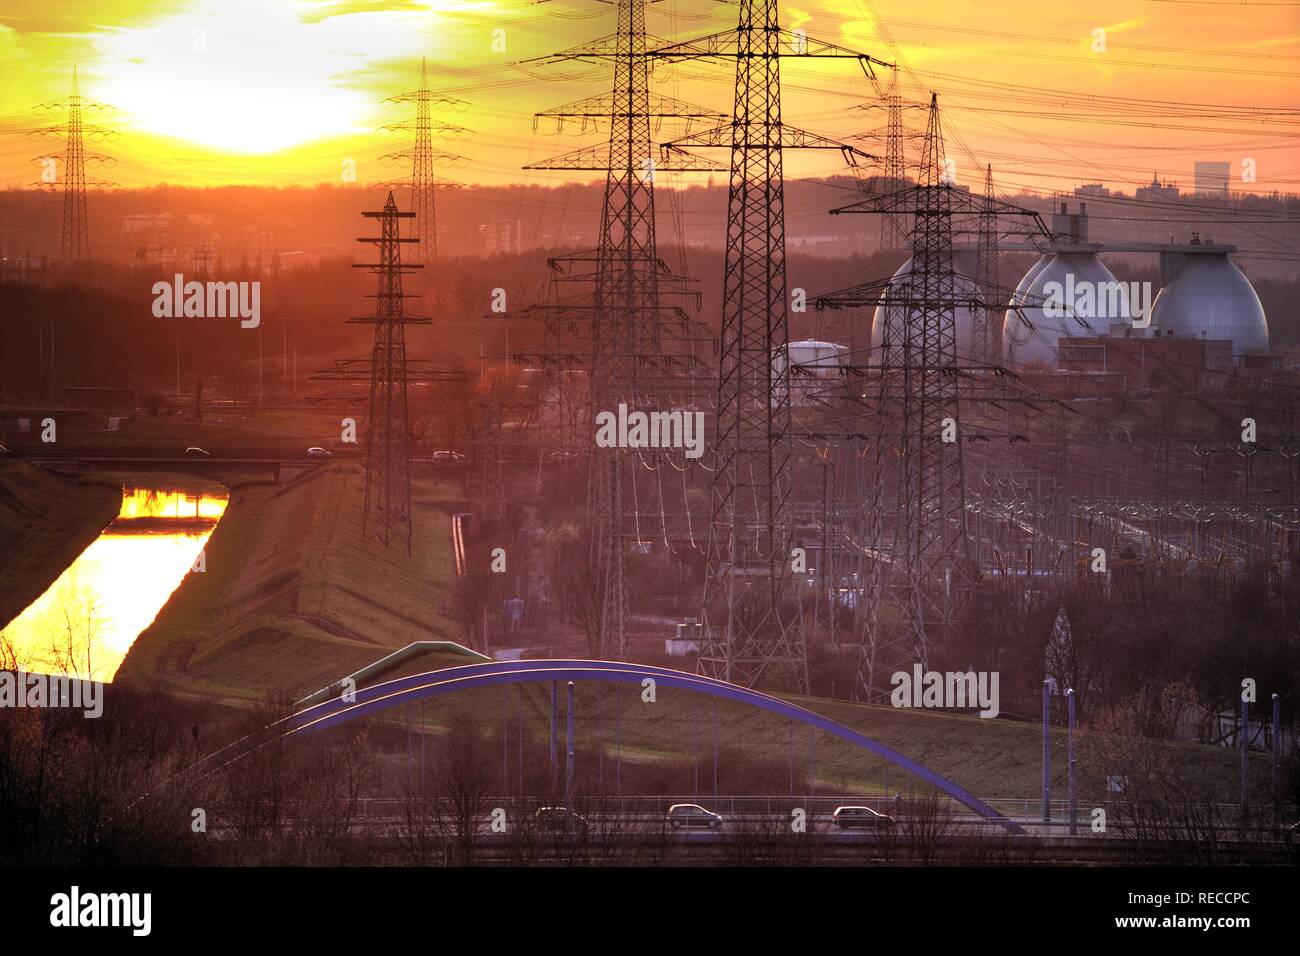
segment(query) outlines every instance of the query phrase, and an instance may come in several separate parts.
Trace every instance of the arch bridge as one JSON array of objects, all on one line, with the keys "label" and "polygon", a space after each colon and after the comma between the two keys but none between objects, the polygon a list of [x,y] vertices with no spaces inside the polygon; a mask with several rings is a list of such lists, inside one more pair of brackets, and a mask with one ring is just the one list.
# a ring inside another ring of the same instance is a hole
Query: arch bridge
[{"label": "arch bridge", "polygon": [[355,695],[337,695],[299,710],[289,718],[288,736],[318,732],[397,706],[424,699],[435,698],[475,688],[530,683],[596,681],[642,684],[648,679],[660,686],[676,688],[752,706],[827,732],[887,760],[927,782],[977,814],[1017,834],[1025,832],[1016,824],[957,784],[903,754],[851,728],[784,699],[710,677],[654,666],[633,663],[572,659],[492,661],[420,673],[355,690]]}]

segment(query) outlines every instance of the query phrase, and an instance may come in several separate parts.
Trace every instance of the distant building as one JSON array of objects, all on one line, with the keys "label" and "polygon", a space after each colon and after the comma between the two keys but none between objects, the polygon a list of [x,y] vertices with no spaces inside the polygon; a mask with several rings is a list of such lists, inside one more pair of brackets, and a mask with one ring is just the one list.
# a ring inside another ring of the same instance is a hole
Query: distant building
[{"label": "distant building", "polygon": [[1176,183],[1158,180],[1157,176],[1153,172],[1153,181],[1147,186],[1138,188],[1135,192],[1135,198],[1142,200],[1165,201],[1178,198],[1180,193]]},{"label": "distant building", "polygon": [[664,651],[667,656],[685,656],[689,654],[699,652],[702,638],[702,626],[696,618],[687,618],[675,626],[675,636],[665,639],[664,646]]},{"label": "distant building", "polygon": [[1064,372],[1102,373],[1122,377],[1129,387],[1175,387],[1195,389],[1201,384],[1202,370],[1229,367],[1232,363],[1232,341],[1195,338],[1153,338],[1119,335],[1082,337],[1064,336],[1059,339],[1058,368]]},{"label": "distant building", "polygon": [[266,223],[246,225],[239,230],[239,245],[245,255],[251,258],[262,257],[265,262],[276,253],[276,231],[273,225]]},{"label": "distant building", "polygon": [[1051,217],[1051,230],[1055,236],[1072,244],[1088,243],[1088,218],[1086,210],[1086,203],[1080,202],[1077,211],[1073,213],[1069,212],[1067,203],[1061,202],[1059,212],[1053,210]]},{"label": "distant building", "polygon": [[193,270],[194,274],[208,275],[212,273],[215,260],[213,244],[202,244],[194,247],[192,252]]},{"label": "distant building", "polygon": [[817,236],[787,237],[787,247],[804,251],[813,251],[818,250],[833,251],[837,250],[846,255],[850,253],[849,245],[841,237],[824,235]]},{"label": "distant building", "polygon": [[485,254],[514,254],[520,252],[521,221],[517,218],[507,218],[494,216],[488,223],[480,226],[480,232],[483,238],[483,246]]},{"label": "distant building", "polygon": [[1075,188],[1074,193],[1076,196],[1089,197],[1108,197],[1112,194],[1109,188],[1105,187],[1100,183],[1091,183],[1081,185]]},{"label": "distant building", "polygon": [[139,262],[160,262],[163,258],[163,250],[171,241],[173,225],[172,213],[141,213],[122,217],[121,228],[124,245],[130,254]]},{"label": "distant building", "polygon": [[1194,166],[1194,181],[1195,191],[1197,195],[1227,198],[1229,192],[1230,162],[1206,161],[1195,161]]}]

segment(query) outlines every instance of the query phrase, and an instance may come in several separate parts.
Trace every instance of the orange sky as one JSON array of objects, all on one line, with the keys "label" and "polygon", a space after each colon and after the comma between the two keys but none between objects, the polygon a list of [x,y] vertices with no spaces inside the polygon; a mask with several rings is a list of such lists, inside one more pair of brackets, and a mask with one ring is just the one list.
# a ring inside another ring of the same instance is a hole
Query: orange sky
[{"label": "orange sky", "polygon": [[[581,174],[523,172],[521,166],[597,140],[533,125],[532,113],[608,89],[607,66],[523,67],[519,62],[604,35],[614,28],[613,9],[594,0],[375,0],[6,0],[0,19],[0,185],[25,186],[40,180],[39,157],[60,145],[32,138],[29,131],[62,119],[33,112],[32,105],[66,96],[73,65],[78,65],[83,95],[116,108],[86,119],[115,129],[115,139],[87,143],[116,162],[87,174],[124,185],[340,182],[350,160],[361,183],[403,178],[405,168],[380,160],[406,142],[376,131],[410,114],[380,105],[383,98],[417,86],[420,56],[428,57],[434,86],[471,102],[469,109],[442,117],[473,132],[435,144],[467,159],[438,172],[461,182],[558,182]],[[1300,162],[1294,141],[1300,52],[1300,5],[1174,0],[1100,0],[1087,4],[832,0],[784,4],[782,25],[905,64],[904,89],[935,88],[942,95],[959,182],[979,182],[982,162],[992,162],[1003,190],[1068,188],[1092,180],[1130,191],[1155,171],[1190,186],[1193,159],[1255,160],[1257,191],[1300,192]],[[871,130],[883,117],[851,109],[872,92],[854,63],[784,61],[786,122],[840,138]],[[708,0],[666,0],[651,7],[648,29],[660,37],[684,39],[734,26],[735,8]],[[729,67],[694,64],[658,70],[656,89],[722,111],[730,110],[732,78]],[[1133,106],[1088,97],[1115,97],[1238,108],[1293,109],[1290,117],[1170,113],[1156,102]],[[838,171],[835,153],[787,159],[790,176]],[[1095,30],[1105,30],[1105,50],[1093,50]],[[1050,103],[1026,96],[1036,91],[1053,91]]]}]

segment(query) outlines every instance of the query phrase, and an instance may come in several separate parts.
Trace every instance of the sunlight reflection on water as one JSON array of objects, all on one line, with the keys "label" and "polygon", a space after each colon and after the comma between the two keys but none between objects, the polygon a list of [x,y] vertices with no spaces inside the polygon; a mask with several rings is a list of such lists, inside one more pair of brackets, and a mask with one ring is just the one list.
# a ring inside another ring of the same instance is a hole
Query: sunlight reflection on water
[{"label": "sunlight reflection on water", "polygon": [[192,566],[226,508],[228,496],[221,486],[204,484],[149,483],[142,480],[125,486],[119,515],[74,561],[52,585],[3,630],[5,638],[13,643],[20,664],[32,672],[69,673],[110,682],[137,636],[148,627]]}]

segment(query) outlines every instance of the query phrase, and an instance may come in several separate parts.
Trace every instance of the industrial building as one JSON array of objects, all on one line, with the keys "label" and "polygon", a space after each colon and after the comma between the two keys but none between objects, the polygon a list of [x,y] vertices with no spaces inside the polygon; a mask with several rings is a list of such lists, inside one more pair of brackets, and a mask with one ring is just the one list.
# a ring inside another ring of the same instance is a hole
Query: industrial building
[{"label": "industrial building", "polygon": [[[1043,253],[1019,281],[1003,320],[1004,357],[1012,366],[1080,369],[1108,363],[1095,351],[1105,339],[1136,339],[1146,342],[1171,339],[1201,341],[1202,347],[1191,349],[1204,368],[1267,367],[1276,364],[1270,352],[1269,329],[1264,309],[1248,278],[1230,258],[1237,247],[1203,240],[1195,232],[1187,243],[1090,242],[1085,203],[1072,213],[1064,202],[1052,216],[1053,248]],[[1125,299],[1124,286],[1101,260],[1103,254],[1155,254],[1159,260],[1160,288],[1147,316],[1134,316],[1141,306],[1127,302],[1112,314],[1103,308],[1074,311],[1062,316],[1049,303],[1053,282],[1064,288],[1115,282],[1121,300]],[[1003,247],[1009,250],[1037,251],[1032,245]],[[1126,354],[1130,346],[1117,345],[1115,355]]]}]

